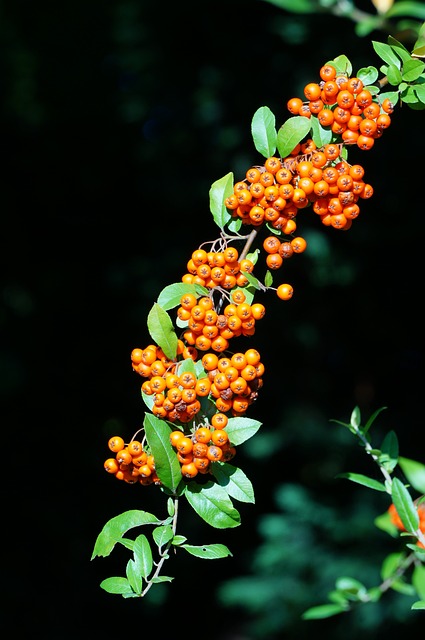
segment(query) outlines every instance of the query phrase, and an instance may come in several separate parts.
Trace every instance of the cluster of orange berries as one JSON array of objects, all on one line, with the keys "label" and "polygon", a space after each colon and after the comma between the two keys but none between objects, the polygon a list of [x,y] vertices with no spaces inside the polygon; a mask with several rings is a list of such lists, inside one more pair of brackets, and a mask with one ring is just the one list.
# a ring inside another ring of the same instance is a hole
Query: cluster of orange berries
[{"label": "cluster of orange berries", "polygon": [[236,287],[242,287],[249,283],[244,273],[252,273],[254,268],[253,262],[246,258],[239,260],[239,253],[236,247],[227,246],[221,251],[207,251],[201,248],[194,250],[186,266],[188,271],[182,277],[182,282],[190,284],[197,284],[212,289],[218,286],[227,290],[230,290]]},{"label": "cluster of orange berries", "polygon": [[139,441],[134,439],[126,445],[121,436],[113,436],[108,441],[108,448],[116,455],[105,460],[104,467],[107,472],[114,475],[118,480],[122,480],[130,484],[134,484],[139,483],[143,485],[157,484],[161,483],[156,473],[154,457],[144,450],[143,444]]},{"label": "cluster of orange berries", "polygon": [[[228,357],[211,352],[206,352],[201,359],[205,374],[197,377],[191,371],[178,372],[179,363],[184,359],[183,353],[187,348],[183,347],[183,342],[179,340],[180,348],[175,360],[169,360],[158,346],[150,345],[144,349],[133,349],[131,356],[133,369],[147,379],[142,384],[141,389],[143,393],[153,397],[152,413],[157,417],[184,424],[189,422],[201,411],[201,399],[208,396],[214,401],[218,412],[230,412],[235,416],[243,415],[249,406],[258,396],[258,391],[263,385],[264,366],[256,349],[249,349],[244,352],[237,352]],[[190,353],[196,360],[198,356],[196,349]],[[152,359],[152,364],[146,364]]]},{"label": "cluster of orange berries", "polygon": [[[401,532],[405,532],[406,530],[401,520],[394,504],[392,503],[389,508],[388,511],[391,521]],[[421,502],[417,507],[417,511],[419,518],[419,528],[425,535],[425,502]],[[425,548],[421,541],[418,541],[417,545],[422,548]]]},{"label": "cluster of orange berries", "polygon": [[216,310],[212,299],[208,296],[202,296],[198,299],[194,294],[183,294],[176,314],[180,321],[187,324],[183,337],[187,345],[192,348],[196,359],[197,351],[206,351],[210,349],[216,352],[224,352],[229,346],[229,340],[240,335],[249,336],[255,334],[256,322],[265,316],[265,306],[261,303],[255,303],[249,304],[246,300],[246,295],[242,289],[236,289],[229,295],[229,301],[219,314]]},{"label": "cluster of orange berries", "polygon": [[331,129],[333,133],[340,136],[344,144],[356,144],[361,150],[370,150],[373,146],[376,139],[382,136],[384,130],[390,126],[394,106],[388,98],[384,99],[381,104],[374,99],[374,95],[365,86],[360,78],[339,74],[331,64],[324,64],[319,71],[320,82],[311,82],[305,85],[303,92],[306,100],[296,97],[290,99],[287,103],[287,108],[291,114],[304,116],[308,118],[315,116],[324,129]]},{"label": "cluster of orange berries", "polygon": [[[263,167],[253,167],[246,174],[246,181],[237,182],[234,186],[234,194],[225,199],[225,206],[235,215],[239,216],[243,222],[257,226],[265,222],[282,234],[290,236],[297,230],[296,217],[298,210],[311,206],[325,225],[347,230],[360,212],[359,199],[369,199],[373,194],[373,187],[364,180],[364,168],[359,164],[351,165],[341,158],[342,143],[327,143],[319,150],[312,139],[308,139],[303,145],[297,145],[294,157],[283,159],[274,156],[266,159]],[[250,182],[254,177],[254,171],[256,178],[257,182]],[[298,154],[302,150],[302,155]]]},{"label": "cluster of orange berries", "polygon": [[222,413],[216,413],[211,420],[211,424],[198,426],[195,430],[192,435],[185,435],[183,431],[177,430],[173,431],[170,435],[170,441],[177,453],[177,457],[181,465],[181,470],[183,477],[191,479],[200,474],[206,474],[210,472],[211,468],[211,463],[216,461],[229,462],[236,454],[236,448],[230,443],[228,434],[225,429],[228,422],[228,417]]}]

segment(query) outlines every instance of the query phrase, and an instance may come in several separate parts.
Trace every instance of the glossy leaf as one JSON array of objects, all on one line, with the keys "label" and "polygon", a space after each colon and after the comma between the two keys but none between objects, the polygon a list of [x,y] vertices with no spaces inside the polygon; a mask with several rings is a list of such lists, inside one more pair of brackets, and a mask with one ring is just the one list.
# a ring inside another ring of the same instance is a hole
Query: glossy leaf
[{"label": "glossy leaf", "polygon": [[408,458],[400,456],[398,462],[400,467],[408,481],[413,488],[420,493],[425,493],[425,466],[424,464]]},{"label": "glossy leaf", "polygon": [[377,54],[383,61],[389,65],[393,65],[400,69],[401,67],[401,60],[396,54],[391,46],[387,44],[375,41],[372,41],[372,45],[374,49]]},{"label": "glossy leaf", "polygon": [[173,539],[173,529],[169,524],[164,526],[157,527],[153,530],[152,535],[153,539],[159,548],[163,547],[169,542]]},{"label": "glossy leaf", "polygon": [[224,558],[233,555],[226,546],[222,544],[214,544],[198,546],[184,544],[180,547],[184,549],[190,554],[199,558],[206,559],[215,559]]},{"label": "glossy leaf", "polygon": [[227,223],[231,220],[231,215],[226,208],[224,203],[226,198],[233,194],[234,175],[231,171],[223,177],[213,183],[209,192],[209,196],[210,210],[213,216],[214,221],[220,229],[223,229]]},{"label": "glossy leaf", "polygon": [[182,282],[168,285],[161,292],[158,297],[157,302],[162,309],[167,310],[174,308],[180,305],[180,300],[184,294],[191,293],[197,297],[208,294],[208,289],[196,284],[187,284]]},{"label": "glossy leaf", "polygon": [[311,131],[311,124],[310,119],[302,116],[293,116],[286,120],[286,122],[279,128],[277,139],[277,144],[279,153],[282,158],[288,157],[294,149],[305,137]]},{"label": "glossy leaf", "polygon": [[402,79],[407,82],[413,82],[419,78],[423,73],[425,69],[425,63],[419,60],[415,59],[410,59],[404,63],[402,71]]},{"label": "glossy leaf", "polygon": [[217,462],[212,464],[211,471],[220,486],[222,486],[231,497],[241,502],[251,503],[255,502],[253,487],[250,481],[242,470],[228,463]]},{"label": "glossy leaf", "polygon": [[169,437],[172,430],[168,423],[151,414],[145,414],[144,427],[147,440],[153,456],[154,455],[156,472],[164,487],[168,488],[170,491],[175,492],[182,479],[180,464],[171,445]]},{"label": "glossy leaf", "polygon": [[425,609],[425,600],[420,600],[422,601],[416,601],[416,602],[412,604],[411,609],[414,610],[421,610]]},{"label": "glossy leaf", "polygon": [[230,440],[233,445],[238,446],[256,434],[262,424],[261,422],[247,417],[237,417],[233,418],[229,418],[226,428]]},{"label": "glossy leaf", "polygon": [[148,524],[159,524],[162,522],[153,515],[147,512],[138,510],[129,510],[113,518],[106,523],[97,538],[91,559],[97,556],[101,556],[105,557],[111,553],[116,543],[121,541],[123,535],[132,528]]},{"label": "glossy leaf", "polygon": [[408,490],[398,478],[394,478],[392,484],[392,499],[398,514],[406,530],[406,531],[414,533],[418,528],[419,524],[419,519],[418,514],[412,499]]},{"label": "glossy leaf", "polygon": [[145,535],[139,535],[134,542],[134,548],[133,550],[135,566],[138,572],[142,577],[146,579],[152,571],[153,566],[153,562],[152,553],[149,541]]},{"label": "glossy leaf", "polygon": [[121,577],[111,577],[104,580],[100,583],[100,587],[107,592],[111,594],[120,594],[124,596],[132,597],[136,595],[132,589],[129,582],[127,578]]},{"label": "glossy leaf", "polygon": [[349,473],[342,473],[337,475],[337,477],[342,478],[346,478],[352,481],[365,486],[372,489],[384,492],[386,491],[385,485],[377,480],[370,478],[362,474],[347,472]]},{"label": "glossy leaf", "polygon": [[374,84],[378,78],[379,74],[377,69],[373,65],[368,67],[359,69],[356,75],[359,79],[361,79],[364,85],[365,86]]},{"label": "glossy leaf", "polygon": [[141,573],[139,572],[136,564],[133,560],[129,560],[126,567],[126,576],[129,583],[131,587],[133,592],[139,595],[142,590],[142,586],[143,582]]},{"label": "glossy leaf", "polygon": [[155,302],[148,315],[147,324],[149,332],[154,341],[161,347],[167,357],[171,359],[175,358],[177,350],[177,346],[178,340],[172,320],[168,314],[158,303]]},{"label": "glossy leaf", "polygon": [[271,156],[275,153],[276,149],[277,135],[275,127],[275,117],[269,108],[264,106],[259,108],[254,114],[251,125],[251,131],[255,147],[258,152],[266,158]]},{"label": "glossy leaf", "polygon": [[213,527],[221,529],[229,528],[233,528],[240,525],[240,515],[233,505],[226,491],[214,482],[208,481],[205,485],[200,485],[195,482],[190,482],[186,485],[184,493],[189,503],[198,515],[206,522]]}]

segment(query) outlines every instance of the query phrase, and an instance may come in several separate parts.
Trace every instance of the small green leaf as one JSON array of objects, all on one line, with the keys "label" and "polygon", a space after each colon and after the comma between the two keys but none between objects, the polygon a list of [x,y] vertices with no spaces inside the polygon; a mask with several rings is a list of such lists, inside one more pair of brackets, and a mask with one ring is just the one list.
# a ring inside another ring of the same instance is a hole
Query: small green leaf
[{"label": "small green leaf", "polygon": [[283,158],[287,157],[311,130],[311,124],[310,119],[303,116],[293,116],[286,120],[286,122],[279,128],[277,139],[277,144],[280,156]]},{"label": "small green leaf", "polygon": [[139,595],[142,590],[142,577],[140,573],[137,569],[136,564],[133,560],[129,560],[126,567],[126,575],[133,592]]},{"label": "small green leaf", "polygon": [[230,441],[234,446],[238,446],[253,436],[258,431],[262,424],[261,422],[250,418],[242,417],[235,418],[229,418],[226,428]]},{"label": "small green leaf", "polygon": [[159,576],[152,577],[151,582],[156,584],[159,583],[167,582],[171,582],[175,579],[173,577],[162,575],[157,575]]},{"label": "small green leaf", "polygon": [[387,42],[402,61],[405,62],[411,58],[411,54],[402,43],[394,38],[393,36],[389,35]]},{"label": "small green leaf", "polygon": [[406,531],[414,533],[418,528],[419,524],[419,516],[409,492],[403,483],[398,478],[394,478],[392,484],[392,499],[398,514],[406,530]]},{"label": "small green leaf", "polygon": [[266,0],[270,3],[274,5],[291,13],[314,13],[320,11],[320,10],[317,4],[314,0]]},{"label": "small green leaf", "polygon": [[167,312],[157,303],[155,302],[148,315],[147,324],[149,332],[154,341],[161,347],[167,357],[171,359],[175,358],[177,350],[178,339],[171,319]]},{"label": "small green leaf", "polygon": [[232,528],[240,525],[240,515],[233,505],[227,493],[224,489],[214,482],[208,481],[204,486],[192,481],[186,485],[184,493],[189,503],[198,515],[206,522],[213,527],[221,529]]},{"label": "small green leaf", "polygon": [[172,429],[168,423],[161,419],[151,414],[145,414],[144,427],[147,440],[153,456],[154,455],[156,472],[164,487],[168,488],[170,491],[175,492],[182,479],[180,464],[176,456],[169,438]]},{"label": "small green leaf", "polygon": [[316,117],[311,118],[311,136],[317,147],[320,148],[326,144],[330,143],[332,139],[332,131],[330,127],[324,128],[320,123]]},{"label": "small green leaf", "polygon": [[396,54],[391,46],[387,44],[375,41],[372,41],[372,45],[374,49],[377,54],[383,61],[389,65],[395,65],[399,70],[401,67],[401,62],[399,58]]},{"label": "small green leaf", "polygon": [[162,547],[166,545],[169,541],[173,539],[173,531],[171,525],[164,525],[166,526],[161,526],[154,529],[152,533],[152,536],[155,542],[158,547]]},{"label": "small green leaf", "polygon": [[241,469],[227,463],[216,462],[212,464],[211,471],[213,475],[216,479],[219,485],[223,487],[231,497],[241,502],[251,503],[255,503],[254,493],[252,484],[245,474]]},{"label": "small green leaf", "polygon": [[411,609],[414,610],[421,610],[425,609],[425,600],[419,600],[412,604]]},{"label": "small green leaf", "polygon": [[422,85],[417,84],[419,85],[415,85],[413,89],[415,94],[420,102],[424,104],[425,104],[425,84],[420,84]]},{"label": "small green leaf", "polygon": [[233,194],[234,175],[231,171],[223,177],[213,183],[209,192],[210,210],[213,216],[214,221],[222,230],[231,219],[231,215],[226,208],[224,203],[226,198]]},{"label": "small green leaf", "polygon": [[402,79],[406,82],[413,82],[419,78],[423,74],[425,67],[425,63],[417,59],[410,59],[404,63],[402,70]]},{"label": "small green leaf", "polygon": [[376,410],[368,420],[365,425],[362,429],[362,434],[367,434],[376,418],[383,410],[387,409],[387,407],[380,407],[382,408]]},{"label": "small green leaf", "polygon": [[349,473],[345,473],[339,474],[335,477],[346,478],[352,481],[368,487],[369,488],[384,492],[386,491],[384,484],[378,481],[361,474],[347,472]]},{"label": "small green leaf", "polygon": [[361,415],[360,410],[358,406],[357,406],[353,409],[350,420],[351,425],[355,428],[359,428],[361,423]]},{"label": "small green leaf", "polygon": [[196,284],[187,284],[182,282],[168,285],[161,292],[158,297],[157,302],[162,309],[167,310],[174,308],[180,305],[180,300],[184,294],[190,293],[198,297],[201,295],[208,295],[208,289]]},{"label": "small green leaf", "polygon": [[352,65],[350,61],[346,55],[342,54],[333,59],[330,63],[336,68],[338,74],[343,75],[352,76]]},{"label": "small green leaf", "polygon": [[214,544],[198,546],[188,545],[185,544],[180,547],[183,548],[189,553],[194,556],[204,559],[217,559],[232,556],[232,554],[226,546],[221,544]]},{"label": "small green leaf", "polygon": [[321,619],[327,618],[347,611],[348,607],[347,605],[331,604],[324,604],[326,605],[321,605],[310,608],[303,613],[302,616],[303,620]]},{"label": "small green leaf", "polygon": [[402,75],[399,69],[399,68],[394,65],[389,65],[388,68],[387,73],[388,83],[394,86],[398,86],[402,81]]},{"label": "small green leaf", "polygon": [[97,538],[91,559],[97,556],[101,556],[105,557],[109,555],[113,549],[116,543],[121,541],[123,535],[132,528],[148,524],[159,524],[162,522],[153,515],[147,512],[138,510],[129,510],[113,518],[106,523]]},{"label": "small green leaf", "polygon": [[397,465],[398,459],[398,454],[399,450],[397,437],[394,431],[390,431],[385,437],[381,447],[381,452],[378,457],[378,461],[380,465],[386,469],[387,471],[392,472]]},{"label": "small green leaf", "polygon": [[397,552],[389,554],[385,557],[382,563],[380,571],[381,578],[385,581],[388,580],[398,572],[403,563],[405,559],[405,554],[401,552]]},{"label": "small green leaf", "polygon": [[150,545],[148,540],[145,535],[139,535],[136,539],[134,545],[134,549],[133,549],[135,564],[137,571],[142,577],[146,579],[152,571],[153,565],[152,553]]},{"label": "small green leaf", "polygon": [[420,493],[425,493],[425,465],[417,461],[400,456],[398,462],[400,467],[407,479],[410,484],[414,489]]},{"label": "small green leaf", "polygon": [[124,594],[133,595],[134,593],[129,582],[126,578],[122,577],[112,577],[101,581],[100,587],[109,593],[113,594],[117,594],[126,595]]},{"label": "small green leaf", "polygon": [[257,151],[266,158],[271,156],[275,153],[276,147],[277,135],[275,127],[275,116],[268,107],[264,106],[258,109],[255,113],[252,120],[251,129],[254,145]]},{"label": "small green leaf", "polygon": [[362,80],[364,86],[371,85],[375,83],[379,76],[378,70],[373,66],[362,68],[357,71],[356,76],[357,77]]}]

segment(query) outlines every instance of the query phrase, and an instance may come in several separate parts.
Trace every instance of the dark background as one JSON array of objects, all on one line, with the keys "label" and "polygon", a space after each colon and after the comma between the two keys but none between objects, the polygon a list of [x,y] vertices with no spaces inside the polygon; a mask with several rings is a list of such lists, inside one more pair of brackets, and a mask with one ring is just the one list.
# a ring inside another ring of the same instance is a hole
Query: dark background
[{"label": "dark background", "polygon": [[[119,433],[128,439],[144,420],[139,381],[131,371],[129,352],[150,342],[145,318],[163,286],[180,280],[191,252],[201,243],[218,235],[210,213],[208,191],[213,182],[232,170],[237,178],[259,160],[250,136],[251,118],[259,106],[269,105],[281,125],[288,116],[285,102],[317,77],[322,63],[344,52],[356,68],[379,64],[371,40],[385,41],[387,34],[380,31],[359,39],[350,20],[324,15],[291,15],[263,1],[155,4],[140,0],[42,3],[20,0],[1,4],[0,123],[3,168],[0,174],[1,236],[0,382],[3,442],[3,541],[2,621],[24,633],[42,632],[46,639],[68,638],[81,634],[167,637],[176,631],[213,639],[300,638],[325,631],[329,637],[378,637],[396,629],[419,630],[419,612],[411,613],[404,595],[368,613],[315,622],[299,622],[303,609],[324,602],[341,571],[362,572],[368,586],[379,583],[379,563],[398,545],[375,531],[372,519],[388,507],[386,497],[335,479],[343,470],[379,475],[349,434],[329,420],[348,420],[356,404],[366,420],[379,407],[388,407],[378,419],[376,446],[390,429],[397,431],[402,455],[423,461],[422,379],[423,369],[422,264],[423,240],[423,112],[398,108],[389,129],[368,154],[352,151],[376,191],[348,233],[325,228],[308,210],[299,215],[299,232],[307,238],[312,252],[295,258],[276,279],[293,283],[295,295],[289,304],[265,296],[267,312],[252,340],[266,364],[265,384],[251,415],[264,423],[261,431],[239,454],[238,463],[255,485],[256,505],[239,505],[243,525],[232,531],[209,530],[191,513],[182,513],[182,532],[194,543],[224,542],[234,557],[213,563],[175,556],[165,571],[176,577],[172,586],[140,603],[104,593],[98,583],[112,575],[123,575],[129,555],[117,548],[109,558],[90,560],[96,537],[107,520],[133,507],[165,515],[163,497],[157,488],[137,488],[118,483],[103,472],[108,436]],[[246,606],[218,593],[228,581],[240,577],[249,593],[264,593],[281,575],[290,574],[257,610],[247,596]],[[290,529],[266,545],[272,514]],[[357,518],[349,534],[347,527],[354,512]]]}]

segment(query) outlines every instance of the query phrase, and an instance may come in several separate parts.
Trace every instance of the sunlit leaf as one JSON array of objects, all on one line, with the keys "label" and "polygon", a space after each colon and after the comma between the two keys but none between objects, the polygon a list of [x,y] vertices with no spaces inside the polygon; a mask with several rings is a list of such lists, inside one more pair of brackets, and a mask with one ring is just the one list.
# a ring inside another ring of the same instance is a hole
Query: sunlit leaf
[{"label": "sunlit leaf", "polygon": [[311,127],[310,119],[302,116],[294,116],[287,119],[285,123],[279,129],[277,137],[277,144],[280,156],[284,158],[288,156],[310,131]]},{"label": "sunlit leaf", "polygon": [[181,282],[168,285],[161,291],[157,299],[157,302],[162,309],[167,310],[174,308],[180,305],[180,301],[182,296],[187,293],[190,293],[198,297],[202,295],[208,295],[208,289],[197,284],[190,284]]},{"label": "sunlit leaf", "polygon": [[263,106],[256,111],[252,119],[251,130],[255,148],[260,154],[267,158],[274,155],[276,149],[277,135],[275,127],[275,116],[268,107]]},{"label": "sunlit leaf", "polygon": [[168,314],[158,303],[155,302],[148,315],[147,322],[149,332],[154,341],[161,347],[165,355],[170,359],[174,359],[176,355],[178,340],[172,320]]},{"label": "sunlit leaf", "polygon": [[416,601],[416,602],[412,604],[411,609],[414,610],[421,610],[425,609],[425,600],[419,600],[421,601]]},{"label": "sunlit leaf", "polygon": [[402,470],[408,481],[414,489],[421,493],[425,493],[425,466],[423,463],[404,457],[400,456],[398,461],[399,465]]},{"label": "sunlit leaf", "polygon": [[413,82],[419,78],[423,74],[425,67],[425,63],[417,59],[410,59],[404,63],[402,70],[402,79],[407,82]]},{"label": "sunlit leaf", "polygon": [[342,473],[335,476],[341,478],[346,478],[352,481],[365,486],[369,488],[384,492],[386,491],[385,485],[377,480],[370,478],[362,474],[347,472],[349,473]]},{"label": "sunlit leaf", "polygon": [[184,549],[190,554],[199,558],[206,559],[218,559],[227,557],[233,555],[226,546],[222,544],[212,544],[199,546],[187,545],[185,544],[180,547]]},{"label": "sunlit leaf", "polygon": [[129,582],[126,578],[122,577],[111,577],[104,580],[100,583],[100,587],[107,592],[111,594],[120,594],[122,595],[127,594],[130,596],[137,596],[132,589]]},{"label": "sunlit leaf", "polygon": [[229,418],[226,428],[230,440],[233,445],[238,446],[253,436],[258,431],[262,424],[261,422],[247,417],[236,417],[234,418]]},{"label": "sunlit leaf", "polygon": [[116,543],[120,541],[122,537],[129,529],[143,525],[150,524],[159,524],[162,522],[153,515],[147,512],[138,510],[129,510],[113,518],[106,523],[97,538],[91,559],[97,556],[106,556],[110,554]]},{"label": "sunlit leaf", "polygon": [[224,203],[226,198],[233,194],[233,190],[234,176],[232,172],[230,172],[223,177],[213,183],[210,189],[209,194],[210,210],[213,216],[214,221],[220,229],[223,229],[227,223],[231,220],[231,215],[226,208]]},{"label": "sunlit leaf", "polygon": [[392,499],[398,514],[407,532],[414,532],[418,529],[419,521],[418,513],[408,490],[402,482],[397,478],[393,478],[392,485]]},{"label": "sunlit leaf", "polygon": [[412,577],[412,583],[418,595],[421,599],[425,600],[425,566],[421,564],[416,564],[413,570]]},{"label": "sunlit leaf", "polygon": [[383,61],[389,65],[393,65],[400,69],[401,67],[401,61],[394,51],[390,45],[376,41],[372,41],[372,45],[374,49],[377,54]]},{"label": "sunlit leaf", "polygon": [[242,470],[230,464],[218,462],[213,464],[211,470],[219,485],[223,487],[231,497],[241,502],[254,503],[255,501],[253,487],[250,481]]},{"label": "sunlit leaf", "polygon": [[155,470],[163,485],[174,493],[182,479],[180,464],[177,458],[169,438],[172,429],[168,423],[151,414],[145,414],[144,427],[147,440],[153,456],[155,460]]},{"label": "sunlit leaf", "polygon": [[229,528],[233,528],[240,525],[240,515],[233,505],[226,491],[214,482],[210,481],[202,485],[192,481],[186,485],[184,493],[189,503],[199,516],[212,527],[222,529]]},{"label": "sunlit leaf", "polygon": [[145,535],[139,535],[134,542],[133,554],[134,554],[135,565],[139,574],[146,579],[150,574],[152,570],[153,566],[153,562],[152,553],[149,541]]},{"label": "sunlit leaf", "polygon": [[134,560],[129,560],[126,566],[126,576],[130,585],[132,589],[135,593],[140,594],[142,590],[142,576]]}]

